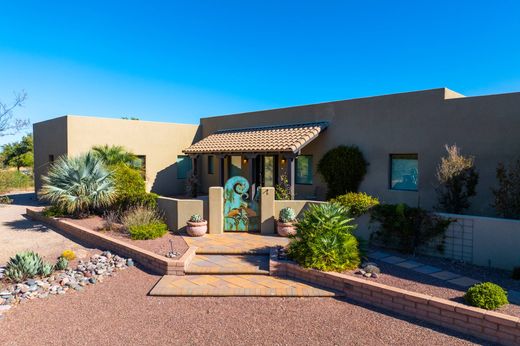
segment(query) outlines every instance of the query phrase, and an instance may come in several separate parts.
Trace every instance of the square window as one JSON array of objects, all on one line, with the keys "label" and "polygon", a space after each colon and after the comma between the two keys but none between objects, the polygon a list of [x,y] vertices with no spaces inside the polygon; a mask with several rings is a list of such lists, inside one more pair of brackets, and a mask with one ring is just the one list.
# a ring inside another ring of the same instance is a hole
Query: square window
[{"label": "square window", "polygon": [[209,155],[208,158],[208,174],[214,174],[214,157],[213,155]]},{"label": "square window", "polygon": [[418,190],[418,154],[390,154],[390,189],[397,190],[414,191]]},{"label": "square window", "polygon": [[177,157],[177,179],[186,179],[188,174],[188,172],[192,170],[192,162],[190,156],[180,155],[178,156]]},{"label": "square window", "polygon": [[301,155],[296,158],[295,166],[295,180],[296,184],[301,184],[310,185],[313,183],[312,166],[312,155]]}]

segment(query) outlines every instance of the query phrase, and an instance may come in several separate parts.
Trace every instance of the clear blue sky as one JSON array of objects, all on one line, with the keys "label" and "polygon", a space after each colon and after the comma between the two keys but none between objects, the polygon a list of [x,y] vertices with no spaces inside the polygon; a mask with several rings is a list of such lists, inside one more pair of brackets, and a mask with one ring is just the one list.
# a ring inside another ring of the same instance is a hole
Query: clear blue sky
[{"label": "clear blue sky", "polygon": [[[446,86],[467,95],[520,91],[520,5],[518,1],[300,1],[28,1],[3,1],[0,16],[0,101],[9,102],[13,91],[25,89],[29,96],[24,108],[18,110],[18,115],[28,117],[34,122],[66,114],[92,115],[113,117],[134,116],[147,120],[196,123],[199,117]],[[0,138],[0,145],[14,138]]]}]

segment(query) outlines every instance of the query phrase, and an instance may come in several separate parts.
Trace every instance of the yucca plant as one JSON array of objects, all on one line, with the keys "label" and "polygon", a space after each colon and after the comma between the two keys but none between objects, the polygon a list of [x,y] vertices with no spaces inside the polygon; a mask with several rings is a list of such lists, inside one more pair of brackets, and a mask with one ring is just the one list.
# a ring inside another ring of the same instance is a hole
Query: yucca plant
[{"label": "yucca plant", "polygon": [[310,207],[296,225],[297,231],[296,235],[292,236],[293,240],[289,245],[288,251],[288,255],[302,266],[329,271],[343,271],[348,269],[352,269],[358,266],[360,262],[359,245],[357,240],[352,233],[355,228],[351,223],[353,219],[349,218],[347,209],[338,204],[332,203],[310,205]]},{"label": "yucca plant", "polygon": [[34,252],[30,251],[31,252],[25,252],[19,253],[9,259],[5,268],[5,277],[14,282],[21,282],[29,278],[33,278],[37,275],[41,274],[42,267],[43,265],[43,261],[40,255]]},{"label": "yucca plant", "polygon": [[92,209],[109,206],[113,202],[116,195],[113,182],[111,178],[111,172],[105,166],[102,160],[91,153],[87,153],[76,157],[62,157],[51,166],[47,175],[42,177],[44,185],[40,191],[41,198],[48,201],[57,207],[77,217],[87,216]]},{"label": "yucca plant", "polygon": [[97,157],[101,159],[107,166],[114,166],[120,164],[124,164],[132,168],[138,169],[142,166],[141,162],[137,156],[130,152],[125,149],[124,147],[115,145],[111,146],[107,145],[101,146],[94,146],[92,149],[93,154]]}]

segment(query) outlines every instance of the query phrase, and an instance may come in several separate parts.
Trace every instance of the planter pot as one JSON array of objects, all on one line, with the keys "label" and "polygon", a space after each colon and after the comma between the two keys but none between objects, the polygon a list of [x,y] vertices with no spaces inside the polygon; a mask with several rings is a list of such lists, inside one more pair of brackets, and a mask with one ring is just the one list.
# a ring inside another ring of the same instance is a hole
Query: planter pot
[{"label": "planter pot", "polygon": [[277,232],[280,236],[284,237],[288,237],[290,235],[295,235],[296,233],[296,227],[292,222],[286,223],[282,223],[284,222],[277,221]]},{"label": "planter pot", "polygon": [[189,235],[193,237],[199,237],[205,235],[207,232],[207,221],[197,222],[192,222],[188,221],[186,229],[188,234]]}]

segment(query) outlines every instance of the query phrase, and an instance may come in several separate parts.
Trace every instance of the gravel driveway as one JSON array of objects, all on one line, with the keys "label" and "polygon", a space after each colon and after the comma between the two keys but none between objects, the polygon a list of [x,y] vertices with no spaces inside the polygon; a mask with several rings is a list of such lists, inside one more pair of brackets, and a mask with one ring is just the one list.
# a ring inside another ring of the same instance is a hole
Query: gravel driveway
[{"label": "gravel driveway", "polygon": [[32,250],[37,252],[48,260],[53,260],[66,249],[71,249],[75,251],[81,256],[84,248],[80,245],[63,236],[52,229],[38,222],[35,222],[24,217],[27,206],[38,206],[34,193],[20,193],[9,196],[14,200],[13,204],[9,205],[0,204],[0,265],[5,264],[10,257],[21,251]]}]

